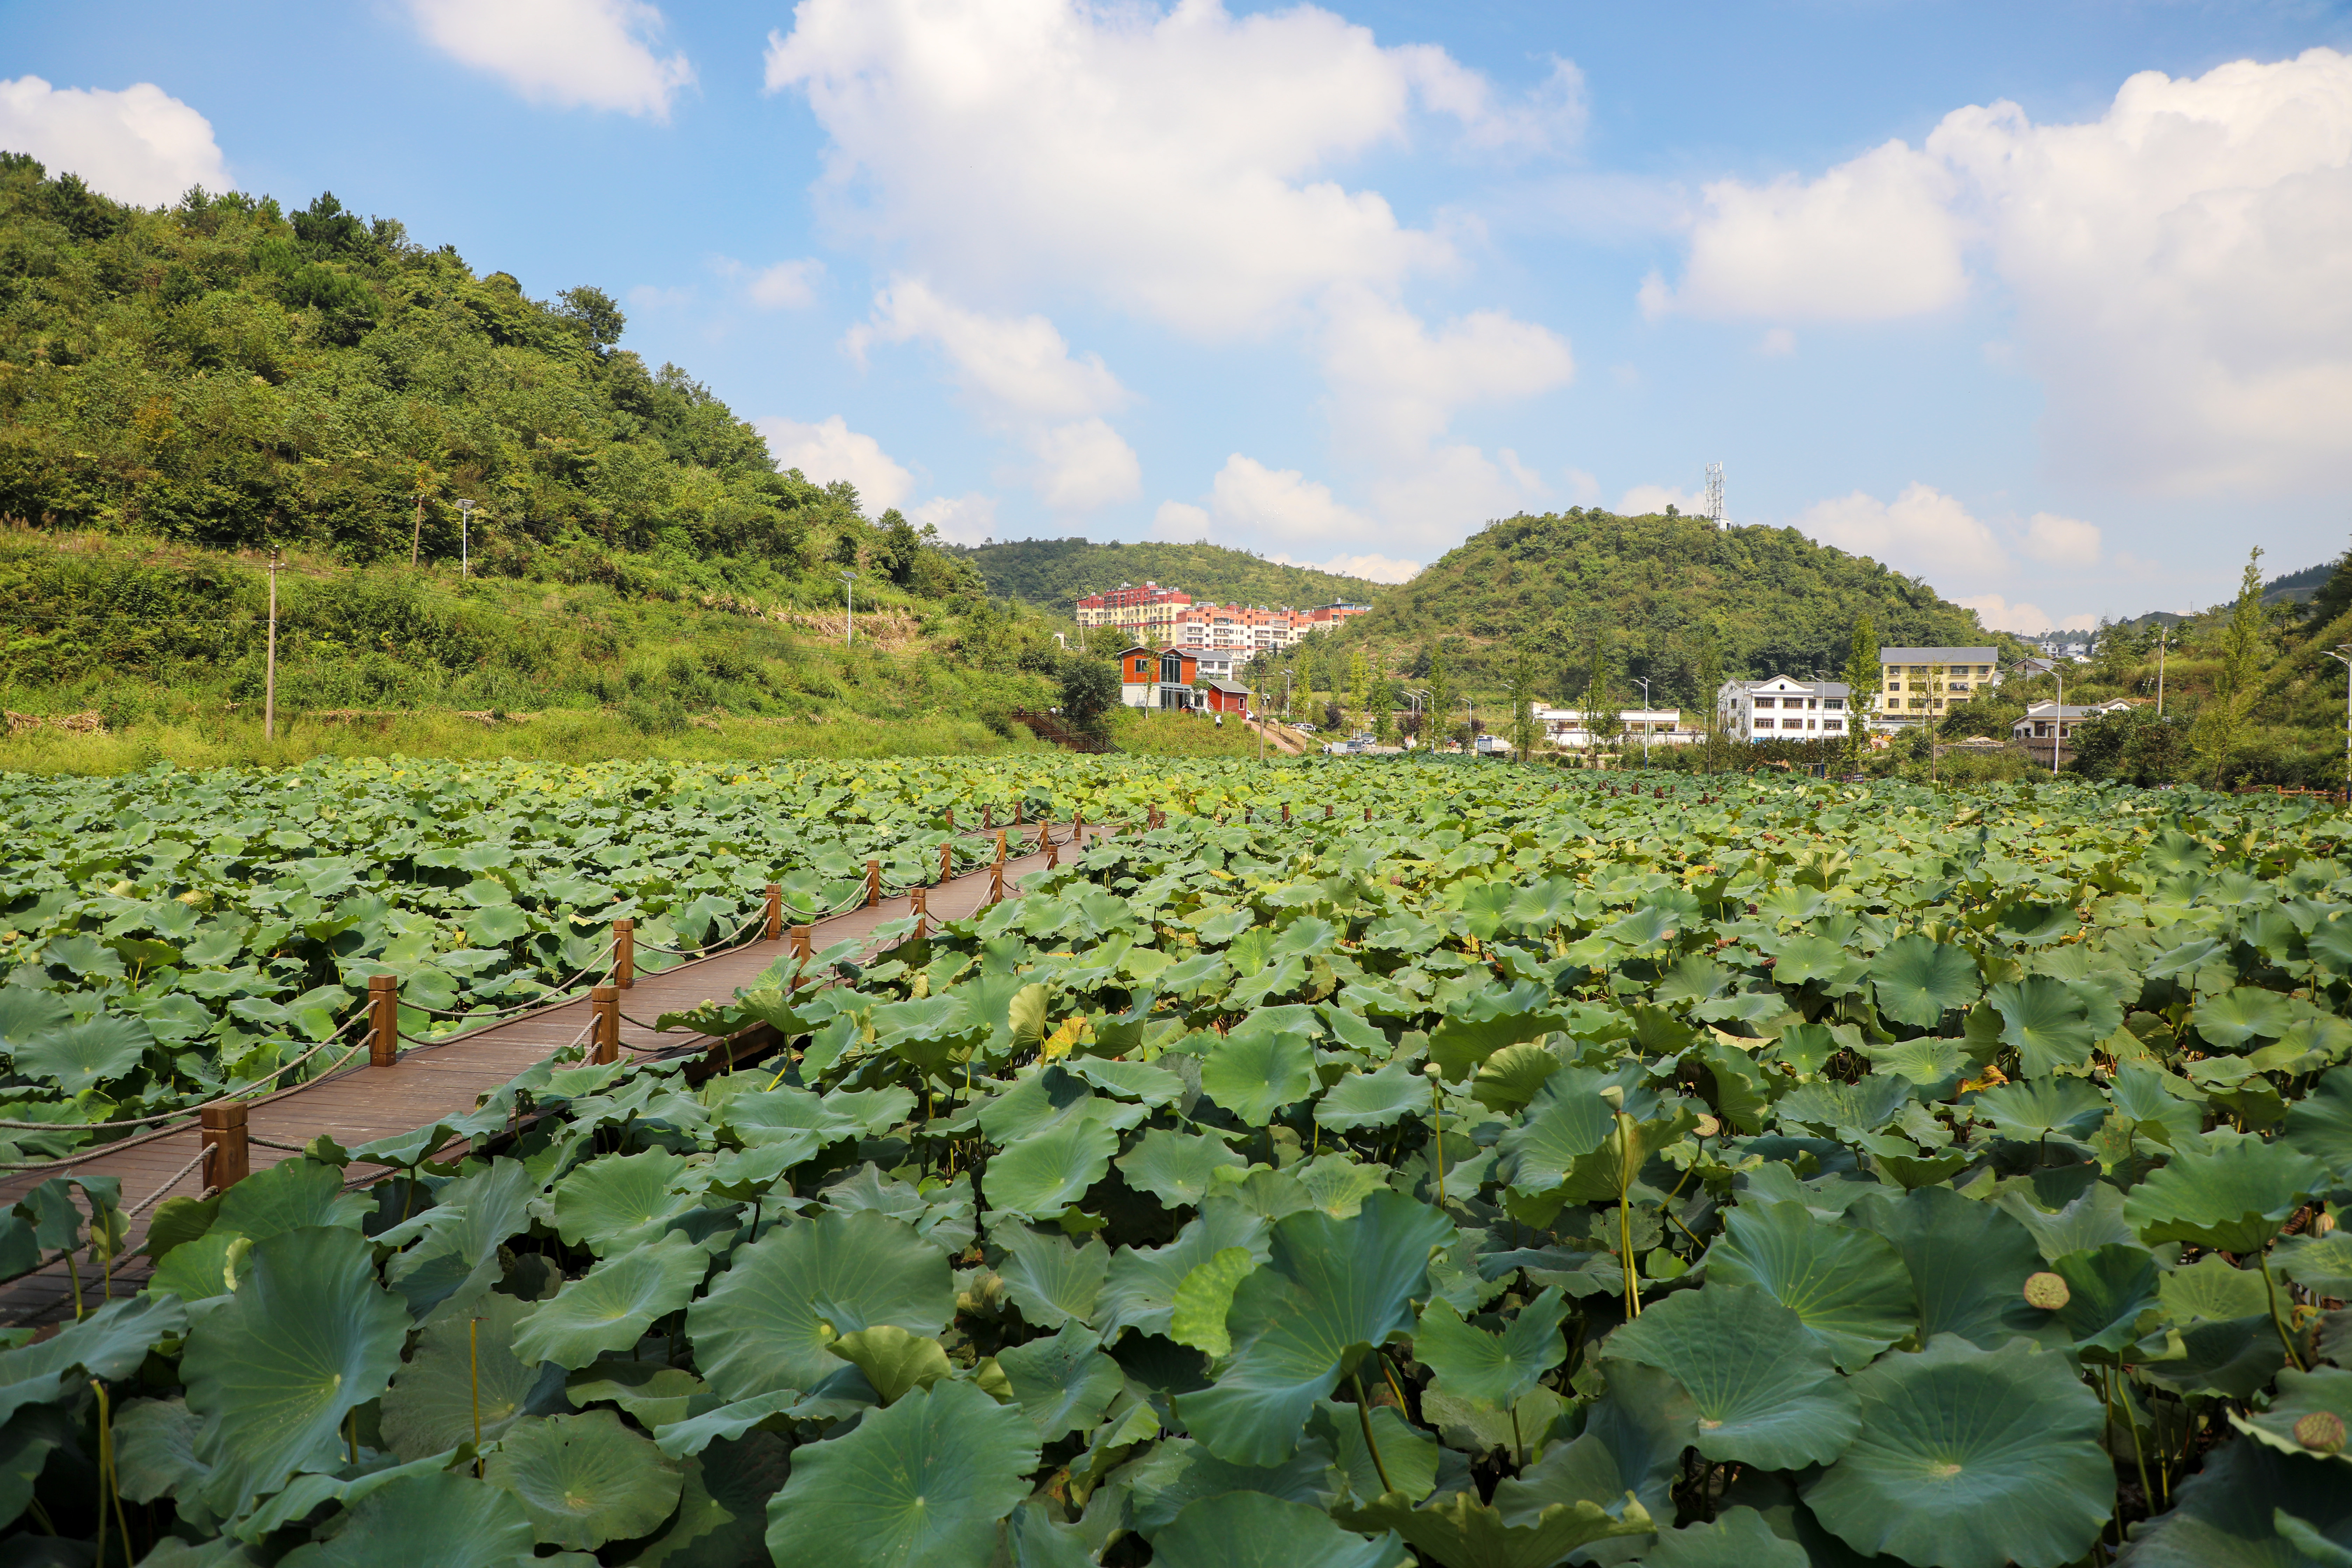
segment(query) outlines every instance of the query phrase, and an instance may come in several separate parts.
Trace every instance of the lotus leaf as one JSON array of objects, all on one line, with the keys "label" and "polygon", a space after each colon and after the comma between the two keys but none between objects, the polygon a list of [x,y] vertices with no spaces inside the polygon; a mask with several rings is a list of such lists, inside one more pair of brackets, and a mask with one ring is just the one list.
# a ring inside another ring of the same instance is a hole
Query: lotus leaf
[{"label": "lotus leaf", "polygon": [[81,1022],[57,1026],[28,1043],[18,1046],[13,1054],[17,1072],[58,1084],[67,1095],[79,1095],[100,1083],[122,1078],[139,1065],[153,1037],[143,1021],[109,1014]]},{"label": "lotus leaf", "polygon": [[676,1509],[683,1485],[680,1468],[645,1436],[629,1429],[609,1410],[593,1410],[579,1415],[526,1418],[511,1427],[486,1465],[485,1479],[518,1498],[541,1542],[590,1552],[610,1541],[648,1534]]},{"label": "lotus leaf", "polygon": [[2126,1556],[2118,1561],[2131,1568],[2271,1568],[2326,1561],[2305,1551],[2283,1552],[2279,1515],[2295,1519],[2337,1547],[2352,1547],[2352,1489],[2344,1486],[2342,1468],[2316,1458],[2290,1457],[2257,1441],[2231,1441],[2211,1452],[2198,1473],[2177,1486],[2171,1510],[2135,1527]]},{"label": "lotus leaf", "polygon": [[[1309,1423],[1309,1444],[1302,1447],[1302,1453],[1318,1439],[1327,1446],[1349,1493],[1359,1498],[1374,1498],[1391,1489],[1417,1503],[1435,1489],[1443,1460],[1441,1444],[1428,1433],[1409,1424],[1397,1410],[1385,1405],[1370,1408],[1368,1417],[1353,1405],[1324,1400]],[[1372,1430],[1372,1444],[1368,1446],[1363,1429],[1368,1421]]]},{"label": "lotus leaf", "polygon": [[1255,1491],[1241,1489],[1192,1503],[1155,1539],[1152,1563],[1170,1568],[1397,1568],[1410,1561],[1394,1531],[1369,1538],[1344,1531],[1324,1511]]},{"label": "lotus leaf", "polygon": [[1090,1238],[1082,1246],[1075,1246],[1066,1236],[1010,1224],[992,1235],[1007,1255],[997,1266],[1005,1289],[1027,1321],[1045,1330],[1055,1330],[1070,1320],[1092,1322],[1112,1255],[1099,1240]]},{"label": "lotus leaf", "polygon": [[1129,1470],[1136,1532],[1150,1541],[1186,1508],[1202,1499],[1236,1491],[1258,1492],[1322,1510],[1336,1502],[1346,1484],[1328,1441],[1312,1430],[1295,1453],[1279,1466],[1261,1468],[1229,1464],[1189,1438],[1174,1438],[1157,1445]]},{"label": "lotus leaf", "polygon": [[1079,1203],[1093,1185],[1103,1178],[1120,1142],[1117,1130],[1091,1119],[1070,1119],[1025,1136],[992,1159],[982,1182],[990,1206],[1009,1215],[1051,1220]]},{"label": "lotus leaf", "polygon": [[[195,1446],[203,1422],[181,1399],[133,1401],[117,1407],[113,1418],[114,1454],[122,1496],[131,1502],[147,1503],[187,1486],[193,1501],[194,1485],[203,1480],[208,1469],[196,1457]],[[5,1510],[5,1499],[0,1499],[0,1512]]]},{"label": "lotus leaf", "polygon": [[1202,1094],[1249,1126],[1265,1126],[1280,1108],[1301,1101],[1317,1089],[1313,1047],[1304,1032],[1245,1026],[1224,1037],[1201,1065]]},{"label": "lotus leaf", "polygon": [[1549,1288],[1517,1312],[1499,1335],[1465,1323],[1449,1302],[1433,1299],[1423,1310],[1413,1336],[1415,1358],[1433,1372],[1438,1390],[1460,1397],[1481,1400],[1507,1410],[1533,1390],[1541,1375],[1564,1359],[1568,1348],[1559,1330],[1568,1312],[1559,1288]]},{"label": "lotus leaf", "polygon": [[1334,1510],[1340,1521],[1363,1531],[1385,1527],[1400,1535],[1419,1552],[1448,1568],[1550,1568],[1568,1555],[1601,1541],[1651,1534],[1654,1523],[1638,1503],[1628,1503],[1619,1516],[1591,1501],[1552,1504],[1522,1522],[1507,1522],[1496,1508],[1479,1503],[1475,1490],[1455,1491],[1422,1509],[1412,1507],[1402,1494],[1390,1493],[1360,1508]]},{"label": "lotus leaf", "polygon": [[848,1215],[831,1212],[771,1232],[736,1252],[730,1268],[688,1310],[687,1328],[703,1375],[721,1399],[740,1400],[787,1387],[811,1389],[841,1364],[825,1348],[832,1339],[886,1322],[919,1334],[936,1334],[955,1310],[947,1257],[901,1222],[869,1209]]},{"label": "lotus leaf", "polygon": [[2281,1276],[2312,1290],[2315,1295],[2339,1298],[2352,1297],[2352,1233],[2339,1228],[2322,1237],[2301,1236],[2284,1238],[2272,1252],[2273,1267]]},{"label": "lotus leaf", "polygon": [[1853,1436],[1859,1423],[1853,1394],[1827,1349],[1794,1312],[1759,1289],[1718,1283],[1671,1294],[1611,1335],[1604,1351],[1610,1356],[1645,1363],[1672,1373],[1688,1393],[1697,1417],[1696,1445],[1706,1457],[1774,1469],[1832,1462]]},{"label": "lotus leaf", "polygon": [[1316,1121],[1333,1131],[1390,1126],[1407,1116],[1419,1114],[1430,1102],[1429,1085],[1409,1061],[1396,1059],[1368,1074],[1349,1074],[1326,1091],[1317,1103]]},{"label": "lotus leaf", "polygon": [[1425,1289],[1430,1249],[1451,1237],[1452,1226],[1441,1215],[1401,1194],[1381,1193],[1366,1201],[1357,1217],[1342,1220],[1314,1211],[1289,1215],[1275,1225],[1269,1258],[1237,1289],[1228,1321],[1235,1348],[1229,1367],[1210,1389],[1176,1396],[1176,1410],[1201,1443],[1229,1462],[1269,1466],[1291,1454],[1316,1401],[1327,1395],[1363,1352],[1412,1325],[1411,1299]]},{"label": "lotus leaf", "polygon": [[655,1435],[658,1447],[675,1458],[699,1453],[715,1441],[738,1439],[798,1405],[803,1397],[799,1390],[785,1389],[719,1406],[703,1414],[657,1426]]},{"label": "lotus leaf", "polygon": [[2321,1366],[2304,1373],[2290,1368],[2277,1374],[2277,1393],[2266,1410],[2246,1416],[2231,1415],[2232,1424],[2242,1433],[2276,1449],[2301,1458],[2326,1459],[2352,1467],[2352,1444],[2347,1444],[2347,1431],[2352,1431],[2352,1370]]},{"label": "lotus leaf", "polygon": [[2323,1076],[2306,1097],[2297,1101],[2288,1111],[2281,1141],[2325,1164],[2340,1184],[2352,1180],[2352,1067],[2338,1067]]},{"label": "lotus leaf", "polygon": [[1260,1261],[1246,1248],[1237,1247],[1223,1249],[1191,1270],[1178,1285],[1171,1305],[1168,1335],[1177,1342],[1198,1350],[1214,1361],[1230,1354],[1233,1347],[1226,1323],[1236,1289]]},{"label": "lotus leaf", "polygon": [[1230,1197],[1217,1196],[1203,1203],[1199,1216],[1185,1226],[1171,1246],[1147,1249],[1122,1247],[1112,1257],[1097,1308],[1106,1339],[1114,1339],[1125,1328],[1135,1328],[1146,1333],[1165,1334],[1169,1330],[1176,1292],[1192,1271],[1227,1247],[1243,1247],[1262,1262],[1268,1249],[1270,1224]]},{"label": "lotus leaf", "polygon": [[400,1368],[383,1401],[382,1427],[386,1441],[403,1462],[419,1459],[475,1440],[478,1428],[482,1441],[495,1440],[522,1416],[552,1413],[564,1407],[562,1369],[520,1359],[513,1345],[515,1327],[530,1311],[530,1305],[505,1294],[484,1295],[475,1314],[445,1318],[424,1328],[407,1363]]},{"label": "lotus leaf", "polygon": [[1856,1552],[1894,1555],[1920,1568],[2056,1568],[2085,1554],[2113,1508],[2114,1466],[2096,1442],[2105,1419],[2100,1403],[2061,1359],[2020,1342],[1987,1352],[1948,1334],[1933,1339],[1922,1352],[1895,1353],[1853,1375],[1853,1388],[1861,1404],[1862,1429],[1843,1456],[1804,1488],[1804,1501],[1822,1524]]},{"label": "lotus leaf", "polygon": [[1553,1008],[1549,986],[1524,980],[1506,991],[1479,991],[1464,1003],[1451,1007],[1431,1034],[1428,1051],[1448,1081],[1461,1082],[1496,1052],[1508,1046],[1534,1040],[1568,1026],[1568,1019]]},{"label": "lotus leaf", "polygon": [[1916,1321],[1913,1280],[1895,1247],[1883,1237],[1867,1231],[1816,1224],[1803,1206],[1788,1202],[1737,1206],[1727,1217],[1724,1233],[1705,1258],[1709,1281],[1756,1285],[1793,1311],[1844,1368],[1858,1367],[1914,1330]]},{"label": "lotus leaf", "polygon": [[769,1432],[751,1432],[735,1439],[713,1442],[685,1463],[681,1494],[676,1516],[633,1562],[644,1568],[666,1564],[736,1563],[757,1561],[764,1553],[765,1501],[785,1482],[789,1464],[785,1443]]},{"label": "lotus leaf", "polygon": [[583,1278],[564,1285],[555,1297],[534,1306],[514,1333],[515,1352],[528,1363],[546,1362],[567,1368],[583,1367],[601,1354],[634,1346],[656,1319],[685,1306],[701,1282],[709,1262],[700,1247],[684,1236],[672,1232],[626,1253],[601,1259]]},{"label": "lotus leaf", "polygon": [[1748,1507],[1731,1507],[1710,1521],[1663,1531],[1643,1556],[1643,1568],[1809,1568],[1813,1560],[1799,1542],[1775,1535],[1763,1515]]},{"label": "lotus leaf", "polygon": [[997,1362],[1019,1406],[1037,1426],[1040,1441],[1050,1443],[1070,1432],[1092,1427],[1126,1382],[1118,1363],[1099,1351],[1097,1337],[1079,1324],[1070,1322],[1053,1337],[1035,1340],[1000,1352]]},{"label": "lotus leaf", "polygon": [[2021,1333],[2032,1334],[2042,1327],[2040,1317],[2022,1300],[2023,1282],[2044,1262],[2028,1229],[2002,1209],[1962,1197],[1948,1187],[1925,1186],[1906,1193],[1898,1200],[1861,1205],[1854,1211],[1857,1222],[1883,1236],[1895,1247],[1910,1276],[1921,1339],[1953,1332],[1988,1350]]},{"label": "lotus leaf", "polygon": [[325,1543],[299,1550],[282,1560],[292,1568],[412,1568],[424,1563],[452,1568],[502,1568],[530,1557],[534,1537],[532,1522],[512,1493],[460,1472],[436,1471],[404,1475],[370,1492],[352,1506],[343,1528]]},{"label": "lotus leaf", "polygon": [[952,1370],[938,1340],[885,1323],[842,1336],[827,1344],[828,1352],[856,1367],[881,1404],[887,1405],[912,1390],[929,1387]]},{"label": "lotus leaf", "polygon": [[2086,1062],[2096,1038],[2084,1005],[2063,982],[2045,975],[2028,975],[2018,981],[1994,984],[1987,996],[2001,1021],[2000,1040],[2017,1051],[2024,1078],[2044,1078],[2064,1068],[2078,1067]]},{"label": "lotus leaf", "polygon": [[293,1470],[334,1449],[345,1415],[383,1393],[398,1366],[409,1320],[398,1300],[377,1283],[368,1245],[355,1231],[331,1227],[304,1227],[255,1243],[233,1296],[190,1329],[181,1369],[190,1407],[205,1418],[197,1455],[214,1470],[205,1495],[222,1513],[240,1512],[257,1494],[273,1489]]},{"label": "lotus leaf", "polygon": [[2259,1252],[2308,1195],[2327,1186],[2327,1172],[2318,1163],[2284,1145],[2247,1139],[2180,1152],[2138,1184],[2126,1198],[2125,1214],[2147,1244],[2176,1240],[2236,1253]]},{"label": "lotus leaf", "polygon": [[707,1385],[690,1371],[656,1362],[605,1359],[569,1375],[563,1382],[564,1397],[572,1406],[583,1409],[608,1400],[646,1428],[654,1429],[685,1420],[690,1408],[710,1405]]},{"label": "lotus leaf", "polygon": [[698,1205],[696,1194],[671,1190],[686,1172],[687,1161],[665,1149],[651,1149],[636,1154],[605,1157],[586,1163],[556,1184],[551,1205],[555,1229],[568,1246],[589,1247],[601,1258],[621,1254],[653,1238],[672,1221]]},{"label": "lotus leaf", "polygon": [[789,1482],[768,1501],[766,1546],[778,1563],[823,1563],[834,1568],[986,1568],[998,1547],[996,1528],[1029,1491],[1024,1478],[1040,1458],[1034,1426],[1020,1410],[1003,1407],[971,1384],[948,1381],[912,1394],[864,1419],[847,1435],[795,1449]]},{"label": "lotus leaf", "polygon": [[2274,1039],[2285,1033],[2294,1017],[2284,997],[2271,992],[2240,985],[2221,994],[2200,997],[2192,1012],[2189,1023],[2211,1046],[2227,1050],[2240,1049],[2255,1039]]}]

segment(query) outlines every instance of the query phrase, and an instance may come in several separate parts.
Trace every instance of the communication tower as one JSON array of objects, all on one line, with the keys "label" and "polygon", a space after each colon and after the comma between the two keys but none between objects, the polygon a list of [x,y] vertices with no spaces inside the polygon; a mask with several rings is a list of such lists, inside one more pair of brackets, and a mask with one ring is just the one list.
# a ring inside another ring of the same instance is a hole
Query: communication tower
[{"label": "communication tower", "polygon": [[1724,526],[1724,469],[1720,461],[1706,465],[1705,513],[1718,529]]}]

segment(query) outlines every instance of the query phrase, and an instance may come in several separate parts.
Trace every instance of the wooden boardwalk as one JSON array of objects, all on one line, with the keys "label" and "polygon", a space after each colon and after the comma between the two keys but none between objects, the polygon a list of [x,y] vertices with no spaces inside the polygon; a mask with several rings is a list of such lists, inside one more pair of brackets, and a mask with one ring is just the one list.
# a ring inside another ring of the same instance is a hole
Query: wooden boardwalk
[{"label": "wooden boardwalk", "polygon": [[[393,1067],[357,1065],[248,1103],[249,1167],[257,1172],[296,1154],[258,1141],[299,1147],[323,1132],[347,1149],[475,1110],[481,1098],[557,1050],[584,1043],[593,1005],[585,994],[446,1041],[406,1048]],[[649,1026],[663,1012],[684,1012],[709,999],[726,1000],[788,952],[788,940],[761,939],[653,973],[639,967],[632,985],[621,991],[620,1052],[640,1058],[703,1054],[722,1044],[707,1037],[657,1033]],[[58,1173],[121,1178],[124,1207],[148,1200],[131,1221],[128,1247],[113,1271],[114,1293],[139,1289],[151,1268],[141,1251],[156,1206],[168,1197],[201,1195],[200,1131],[192,1123],[124,1141],[99,1157]],[[71,1317],[74,1295],[66,1261],[61,1259],[0,1286],[0,1324],[47,1323]],[[911,893],[818,921],[811,929],[813,952],[866,937],[878,927],[912,912]],[[934,922],[968,918],[986,906],[993,881],[989,867],[921,889]],[[1022,879],[1047,868],[1048,851],[1037,850],[1005,864],[1003,886],[1010,898]],[[0,1184],[0,1206],[10,1205],[51,1172],[11,1172]],[[1066,824],[1054,853],[1073,855],[1114,830],[1087,825],[1075,846]],[[97,1300],[100,1273],[85,1256],[79,1258],[86,1302]],[[362,1178],[390,1168],[353,1165],[351,1174]]]}]

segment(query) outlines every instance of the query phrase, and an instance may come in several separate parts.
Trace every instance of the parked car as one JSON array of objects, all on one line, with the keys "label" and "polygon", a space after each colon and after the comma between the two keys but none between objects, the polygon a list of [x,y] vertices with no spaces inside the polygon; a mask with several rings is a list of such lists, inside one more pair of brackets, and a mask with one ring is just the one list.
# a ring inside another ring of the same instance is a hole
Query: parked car
[{"label": "parked car", "polygon": [[1318,732],[1316,725],[1305,722],[1298,722],[1290,727],[1305,734],[1314,734]]}]

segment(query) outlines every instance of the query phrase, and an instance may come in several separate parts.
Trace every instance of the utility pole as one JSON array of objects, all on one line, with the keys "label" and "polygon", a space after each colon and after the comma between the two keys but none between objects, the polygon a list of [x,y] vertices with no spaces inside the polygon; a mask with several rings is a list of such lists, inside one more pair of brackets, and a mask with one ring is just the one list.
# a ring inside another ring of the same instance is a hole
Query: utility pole
[{"label": "utility pole", "polygon": [[2165,656],[2168,635],[2168,626],[2159,621],[2159,678],[2158,698],[2158,718],[2162,719],[2164,712],[2165,690]]},{"label": "utility pole", "polygon": [[415,498],[415,518],[412,537],[412,570],[418,565],[425,495],[420,487]]},{"label": "utility pole", "polygon": [[844,582],[846,592],[845,620],[845,647],[854,646],[854,574],[845,571],[838,574],[840,580]]},{"label": "utility pole", "polygon": [[2063,734],[2063,679],[2054,656],[2052,662],[2057,694],[2056,714],[2053,720],[2053,741],[2052,772],[2053,779],[2058,775]]},{"label": "utility pole", "polygon": [[2352,644],[2337,645],[2336,650],[2327,651],[2327,656],[2346,665],[2347,671],[2347,713],[2346,741],[2347,780],[2346,784],[2347,801],[2352,801]]},{"label": "utility pole", "polygon": [[469,578],[469,533],[470,513],[477,502],[468,499],[460,499],[457,503],[461,515],[461,579]]},{"label": "utility pole", "polygon": [[274,740],[275,655],[278,612],[277,575],[281,564],[278,552],[274,548],[272,558],[268,565],[269,587],[265,685],[265,740]]}]

